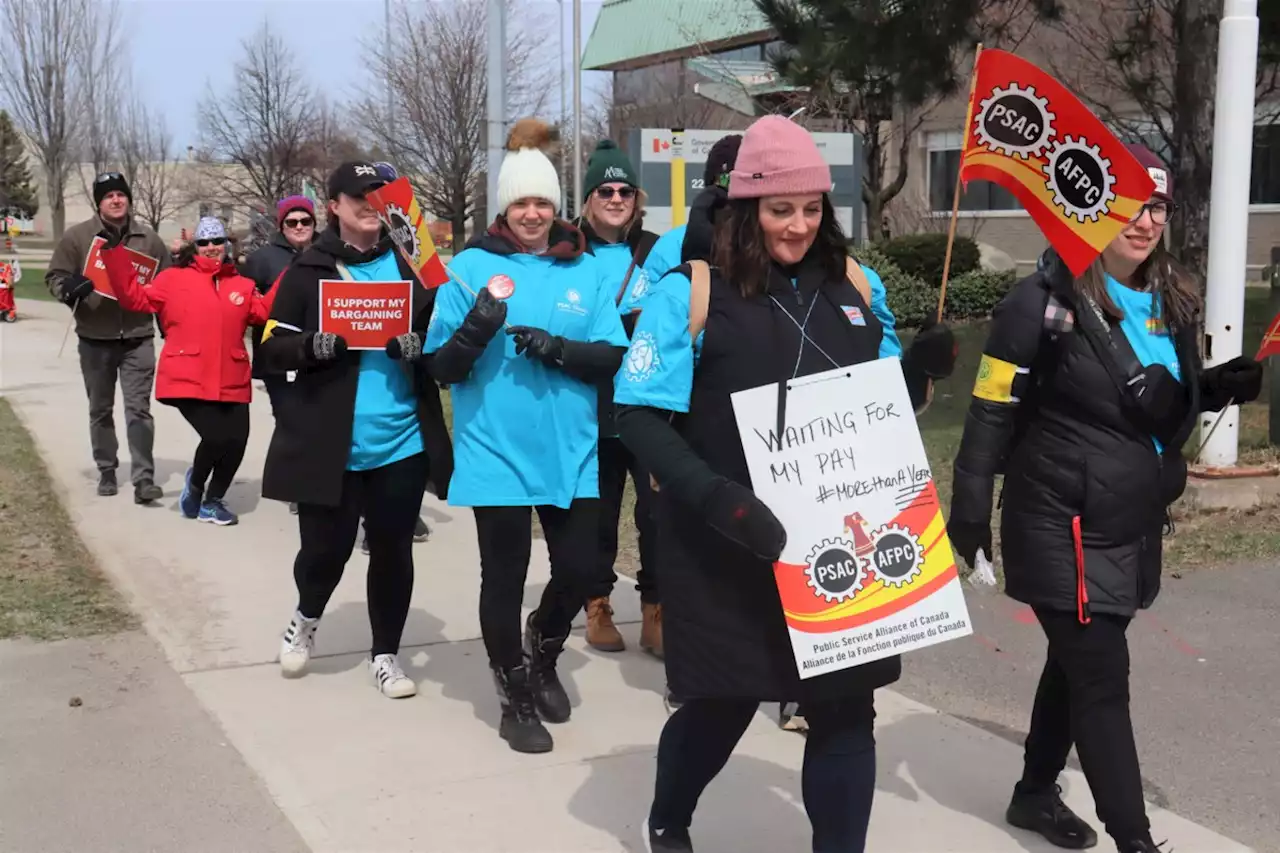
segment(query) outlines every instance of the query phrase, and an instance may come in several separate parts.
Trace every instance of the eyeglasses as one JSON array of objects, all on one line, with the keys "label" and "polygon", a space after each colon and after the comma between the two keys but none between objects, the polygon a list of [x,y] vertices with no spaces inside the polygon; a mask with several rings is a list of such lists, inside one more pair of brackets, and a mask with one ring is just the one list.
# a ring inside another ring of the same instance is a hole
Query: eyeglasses
[{"label": "eyeglasses", "polygon": [[627,186],[619,187],[599,186],[595,191],[596,196],[603,200],[611,200],[616,194],[620,199],[625,200],[632,198],[636,192],[635,188]]},{"label": "eyeglasses", "polygon": [[216,246],[222,246],[226,244],[227,240],[226,238],[211,238],[209,239],[199,239],[195,240],[195,246],[203,248],[211,245]]},{"label": "eyeglasses", "polygon": [[311,227],[314,225],[314,219],[309,217],[303,218],[286,218],[283,222],[285,227],[293,229]]},{"label": "eyeglasses", "polygon": [[1167,224],[1169,217],[1172,212],[1177,210],[1177,205],[1171,202],[1161,201],[1153,201],[1143,205],[1132,219],[1131,222],[1135,222],[1141,218],[1144,212],[1149,213],[1152,223],[1156,225],[1162,225]]}]

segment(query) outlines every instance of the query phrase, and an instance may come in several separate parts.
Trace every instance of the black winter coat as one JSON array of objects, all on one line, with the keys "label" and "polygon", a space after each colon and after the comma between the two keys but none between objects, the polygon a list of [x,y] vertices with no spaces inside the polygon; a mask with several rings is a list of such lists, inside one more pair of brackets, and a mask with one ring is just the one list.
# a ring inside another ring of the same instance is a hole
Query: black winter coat
[{"label": "black winter coat", "polygon": [[[1168,507],[1185,489],[1187,468],[1181,453],[1200,412],[1221,408],[1227,401],[1201,395],[1203,374],[1195,327],[1172,328],[1182,379],[1179,398],[1162,422],[1165,452],[1156,452],[1151,421],[1144,422],[1131,393],[1123,395],[1107,364],[1123,365],[1124,358],[1104,357],[1106,341],[1124,338],[1115,323],[1095,313],[1077,297],[1072,276],[1056,264],[1019,282],[997,308],[955,467],[951,523],[989,524],[995,475],[1003,473],[1001,536],[1007,595],[1033,606],[1074,613],[1085,624],[1093,612],[1126,615],[1151,605],[1160,589],[1162,535]],[[1081,325],[1087,322],[1098,331],[1093,343]]]},{"label": "black winter coat", "polygon": [[[633,406],[620,406],[618,421],[622,440],[658,481],[658,560],[662,567],[664,644],[667,679],[673,693],[684,698],[721,698],[813,702],[864,694],[900,678],[901,661],[898,655],[837,672],[800,680],[772,566],[708,526],[703,513],[708,494],[721,477],[752,487],[730,398],[732,393],[790,377],[799,355],[799,377],[830,369],[833,365],[811,344],[803,344],[796,326],[808,315],[807,336],[841,366],[876,360],[883,329],[855,287],[843,277],[828,282],[820,266],[804,263],[794,288],[783,271],[772,270],[769,296],[744,299],[736,287],[713,269],[708,315],[687,414]],[[866,326],[851,325],[841,305],[861,306]]]},{"label": "black winter coat", "polygon": [[[349,457],[361,353],[353,350],[334,362],[317,363],[311,355],[311,336],[319,327],[319,281],[338,279],[337,261],[353,264],[369,262],[393,248],[388,236],[373,250],[362,255],[344,244],[334,231],[325,231],[314,245],[301,254],[281,279],[267,328],[271,331],[259,350],[268,372],[297,371],[296,378],[278,404],[274,431],[267,454],[263,483],[263,497],[275,500],[337,506],[341,501],[343,478]],[[430,467],[429,489],[444,500],[453,468],[452,444],[443,415],[439,388],[428,372],[424,360],[401,364],[411,379],[417,402],[419,425]],[[415,296],[414,330],[424,337],[433,310],[436,291],[420,287]],[[406,280],[418,280],[397,254],[401,274]]]},{"label": "black winter coat", "polygon": [[[293,261],[299,253],[281,232],[273,236],[270,242],[255,251],[246,258],[240,269],[241,274],[253,280],[258,291],[263,294],[267,293],[280,275]],[[264,327],[252,327],[253,379],[264,379],[266,374],[258,354],[262,339]]]}]

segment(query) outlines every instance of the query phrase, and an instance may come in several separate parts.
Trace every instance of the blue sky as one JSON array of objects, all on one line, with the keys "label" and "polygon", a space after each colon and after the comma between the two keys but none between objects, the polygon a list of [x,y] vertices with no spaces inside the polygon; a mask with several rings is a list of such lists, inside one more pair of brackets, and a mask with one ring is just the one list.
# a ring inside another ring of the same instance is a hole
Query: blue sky
[{"label": "blue sky", "polygon": [[[289,42],[305,73],[338,100],[352,95],[366,74],[357,49],[361,39],[382,30],[384,17],[382,0],[122,0],[137,83],[152,107],[164,113],[179,152],[198,141],[196,103],[205,91],[206,80],[217,90],[231,89],[233,65],[241,55],[240,41],[254,33],[264,18]],[[556,0],[514,0],[524,14],[547,15],[553,35],[560,14]],[[584,45],[601,3],[584,0],[582,22]],[[572,5],[565,0],[565,53],[572,51]],[[599,83],[600,74],[584,74],[583,95]],[[558,44],[552,37],[547,61],[554,66]]]}]

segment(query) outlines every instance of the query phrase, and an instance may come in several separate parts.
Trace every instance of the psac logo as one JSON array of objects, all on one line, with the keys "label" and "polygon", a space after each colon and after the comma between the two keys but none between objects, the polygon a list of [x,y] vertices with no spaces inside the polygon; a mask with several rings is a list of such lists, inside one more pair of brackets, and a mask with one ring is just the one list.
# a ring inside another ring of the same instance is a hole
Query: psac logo
[{"label": "psac logo", "polygon": [[557,309],[565,312],[583,316],[587,314],[587,310],[581,306],[581,295],[576,289],[570,288],[565,293],[563,300],[557,302]]},{"label": "psac logo", "polygon": [[643,382],[652,376],[660,366],[660,360],[655,339],[651,333],[642,331],[636,333],[632,340],[625,359],[625,376],[628,381],[635,382]]},{"label": "psac logo", "polygon": [[851,540],[841,537],[825,539],[811,550],[806,560],[805,572],[814,595],[835,603],[852,599],[872,581],[878,581],[886,587],[904,587],[921,574],[924,557],[918,538],[908,530],[896,524],[888,524],[870,533],[868,546],[860,551]]},{"label": "psac logo", "polygon": [[975,122],[977,142],[988,150],[1024,160],[1045,158],[1042,171],[1054,202],[1067,215],[1082,223],[1087,220],[1095,222],[1109,212],[1109,206],[1116,198],[1113,188],[1116,179],[1111,171],[1111,162],[1102,156],[1099,147],[1082,138],[1065,137],[1056,140],[1055,115],[1047,98],[1038,95],[1033,87],[1023,87],[1014,82],[1007,87],[996,87],[981,102]]},{"label": "psac logo", "polygon": [[635,283],[632,287],[632,299],[637,300],[643,297],[648,291],[650,287],[650,279],[645,271],[642,269],[637,271]]}]

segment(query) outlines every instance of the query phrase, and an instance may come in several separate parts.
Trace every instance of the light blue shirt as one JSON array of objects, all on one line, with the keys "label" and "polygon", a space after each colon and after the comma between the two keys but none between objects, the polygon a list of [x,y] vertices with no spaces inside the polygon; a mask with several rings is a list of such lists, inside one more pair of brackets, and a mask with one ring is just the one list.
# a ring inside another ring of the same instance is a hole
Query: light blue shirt
[{"label": "light blue shirt", "polygon": [[[656,283],[668,272],[681,264],[682,247],[688,225],[680,225],[662,235],[651,248],[644,265],[644,269],[650,286]],[[635,300],[638,307],[640,298]]]},{"label": "light blue shirt", "polygon": [[[637,405],[683,413],[687,412],[692,389],[694,371],[701,349],[703,332],[691,346],[689,338],[690,298],[691,283],[688,277],[678,272],[665,277],[655,286],[646,299],[615,386],[615,403],[622,405]],[[895,319],[887,304],[884,286],[877,272],[862,266],[872,289],[871,309],[884,328],[878,352],[880,357],[901,357],[902,348],[895,331]]]},{"label": "light blue shirt", "polygon": [[[452,386],[455,469],[448,491],[451,506],[568,506],[576,498],[598,498],[598,394],[596,386],[575,378],[558,368],[515,353],[514,339],[502,329],[493,337],[465,380]],[[507,324],[536,327],[569,340],[601,342],[624,348],[628,341],[613,299],[620,282],[606,275],[595,257],[587,254],[569,262],[525,253],[502,255],[472,247],[455,256],[449,266],[456,278],[440,287],[424,349],[434,353],[453,336],[476,299],[457,279],[477,291],[496,279],[515,288],[507,299]]]},{"label": "light blue shirt", "polygon": [[[361,471],[383,467],[422,452],[424,448],[417,413],[417,403],[410,380],[401,364],[391,359],[382,351],[361,351],[352,431],[351,448],[346,470]],[[352,278],[358,281],[376,282],[402,280],[394,250],[367,264],[347,266]]]},{"label": "light blue shirt", "polygon": [[[1105,279],[1108,295],[1124,316],[1119,326],[1141,364],[1145,367],[1157,364],[1164,365],[1177,380],[1182,381],[1181,369],[1173,339],[1163,318],[1162,303],[1159,294],[1135,290],[1122,284],[1108,274]],[[1152,437],[1157,451],[1164,452],[1161,443]]]}]

